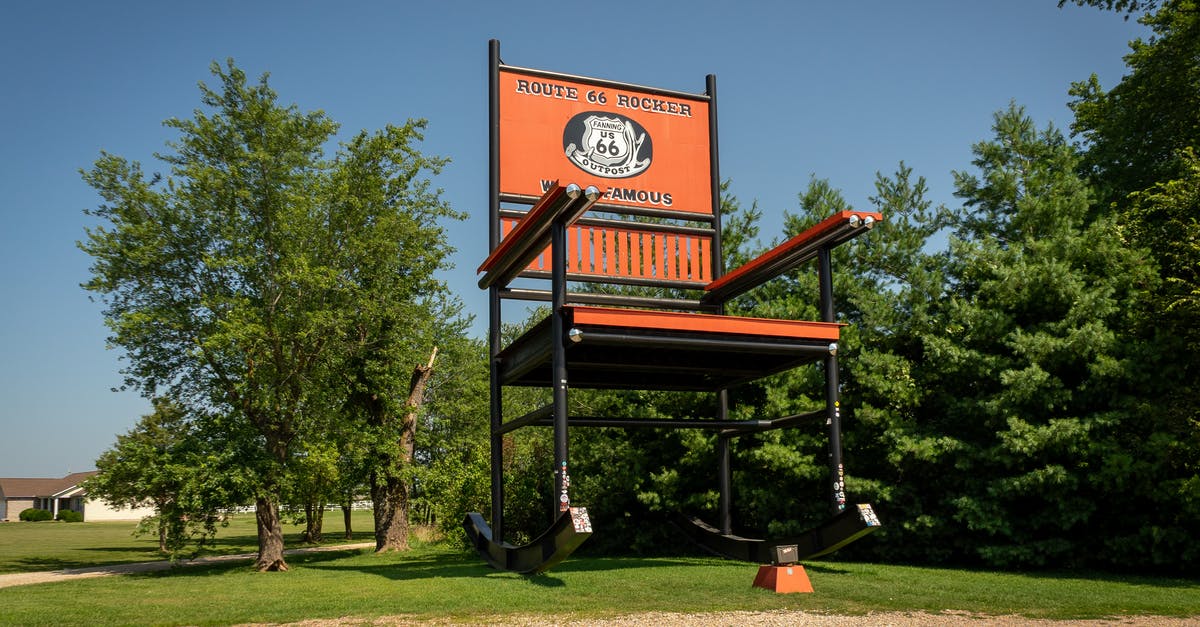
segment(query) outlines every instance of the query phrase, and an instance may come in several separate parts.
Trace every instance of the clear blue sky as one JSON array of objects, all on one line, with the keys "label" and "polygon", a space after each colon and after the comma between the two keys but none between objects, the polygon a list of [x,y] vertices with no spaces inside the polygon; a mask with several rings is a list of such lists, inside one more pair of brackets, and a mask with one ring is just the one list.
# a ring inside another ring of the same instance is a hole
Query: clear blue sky
[{"label": "clear blue sky", "polygon": [[1120,79],[1128,40],[1146,33],[1136,22],[1092,9],[1056,8],[1054,0],[948,0],[925,2],[692,1],[686,2],[201,2],[17,2],[0,5],[0,397],[0,476],[58,476],[85,469],[150,407],[133,392],[111,392],[120,382],[120,351],[107,350],[100,308],[78,285],[88,278],[89,259],[74,246],[92,221],[82,211],[99,201],[77,174],[104,150],[140,161],[149,171],[162,170],[152,157],[174,135],[160,123],[168,117],[188,117],[199,104],[196,82],[209,79],[209,62],[231,57],[253,77],[267,71],[283,102],[325,111],[349,133],[422,116],[430,121],[424,151],[454,160],[438,181],[452,205],[472,217],[451,230],[458,268],[446,277],[473,312],[483,312],[486,302],[472,274],[486,247],[486,51],[489,38],[499,38],[505,63],[689,91],[702,92],[706,73],[718,76],[721,172],[745,205],[757,199],[765,214],[763,235],[770,240],[812,174],[830,179],[856,207],[867,208],[876,171],[891,172],[902,159],[929,180],[934,201],[953,204],[950,171],[970,168],[970,145],[988,137],[992,113],[1016,100],[1041,124],[1069,125],[1067,86],[1096,72],[1106,87]]}]

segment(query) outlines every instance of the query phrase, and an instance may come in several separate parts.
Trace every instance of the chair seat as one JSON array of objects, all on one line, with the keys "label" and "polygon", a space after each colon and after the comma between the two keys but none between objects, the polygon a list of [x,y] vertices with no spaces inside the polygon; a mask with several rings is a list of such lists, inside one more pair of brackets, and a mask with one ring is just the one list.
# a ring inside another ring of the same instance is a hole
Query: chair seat
[{"label": "chair seat", "polygon": [[[742,383],[817,360],[829,354],[830,346],[838,340],[841,324],[702,314],[595,307],[569,306],[565,308],[568,336],[566,353],[569,387],[671,390],[714,390]],[[544,319],[500,353],[500,377],[505,385],[550,386],[552,346],[550,318]]]}]

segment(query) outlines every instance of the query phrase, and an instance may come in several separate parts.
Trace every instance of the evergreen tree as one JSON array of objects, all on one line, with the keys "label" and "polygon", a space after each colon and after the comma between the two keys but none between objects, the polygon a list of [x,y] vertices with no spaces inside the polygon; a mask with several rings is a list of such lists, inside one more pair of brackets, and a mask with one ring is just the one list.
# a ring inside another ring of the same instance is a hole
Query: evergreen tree
[{"label": "evergreen tree", "polygon": [[994,138],[973,147],[978,174],[956,173],[957,195],[965,201],[963,209],[950,217],[955,229],[947,271],[951,286],[942,324],[945,331],[926,336],[924,384],[934,391],[924,409],[935,418],[954,455],[942,471],[956,475],[950,518],[971,530],[973,548],[986,563],[1004,566],[1086,563],[1103,541],[1095,523],[1109,519],[1113,490],[1094,472],[1123,449],[1129,402],[1140,377],[1128,341],[1127,324],[1140,292],[1152,279],[1142,258],[1123,244],[1111,220],[1089,220],[1090,190],[1075,173],[1078,159],[1061,134],[1051,127],[1039,132],[1021,108],[1012,106],[995,116]]},{"label": "evergreen tree", "polygon": [[1144,428],[1129,439],[1137,452],[1124,461],[1128,478],[1135,478],[1146,508],[1162,513],[1159,517],[1147,518],[1141,526],[1122,530],[1113,544],[1122,552],[1153,563],[1182,564],[1199,551],[1185,530],[1200,524],[1196,486],[1200,484],[1200,398],[1191,390],[1200,374],[1200,309],[1197,305],[1200,259],[1197,192],[1197,155],[1200,151],[1200,6],[1193,0],[1172,0],[1140,20],[1154,31],[1150,39],[1133,41],[1125,60],[1129,71],[1112,89],[1103,90],[1095,76],[1072,87],[1075,133],[1084,140],[1082,168],[1101,192],[1101,208],[1116,215],[1127,244],[1146,250],[1156,268],[1158,280],[1148,288],[1137,316],[1128,322],[1143,350],[1142,367],[1155,374],[1142,383],[1137,419]]}]

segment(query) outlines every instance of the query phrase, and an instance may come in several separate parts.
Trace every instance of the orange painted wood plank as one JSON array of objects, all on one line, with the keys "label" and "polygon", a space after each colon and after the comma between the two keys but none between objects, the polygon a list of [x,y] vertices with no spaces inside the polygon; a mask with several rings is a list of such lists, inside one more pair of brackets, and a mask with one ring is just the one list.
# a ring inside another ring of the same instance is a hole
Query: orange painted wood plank
[{"label": "orange painted wood plank", "polygon": [[615,234],[612,230],[604,229],[605,270],[607,275],[619,276],[619,272],[615,263],[616,257],[614,249],[615,243]]},{"label": "orange painted wood plank", "polygon": [[823,341],[838,341],[840,334],[841,323],[784,320],[662,311],[570,306],[574,324],[586,325],[693,332],[703,332],[759,336],[782,337]]},{"label": "orange painted wood plank", "polygon": [[[533,224],[541,217],[548,214],[551,205],[566,192],[566,188],[558,185],[556,180],[552,186],[526,214],[520,224]],[[523,230],[518,226],[515,230],[517,235],[503,239],[478,268],[477,272],[483,272],[490,271],[495,264],[510,250],[516,248],[524,235]]]},{"label": "orange painted wood plank", "polygon": [[642,276],[649,277],[653,277],[654,273],[653,262],[654,258],[653,251],[653,234],[649,233],[641,233],[642,245],[642,259],[643,271]]},{"label": "orange painted wood plank", "polygon": [[875,212],[843,211],[835,214],[795,236],[780,245],[706,286],[705,290],[713,290],[729,283],[739,277],[752,272],[763,266],[767,265],[782,257],[786,256],[794,250],[844,224],[851,216],[856,215],[862,218],[870,217],[876,221],[882,221],[882,214]]}]

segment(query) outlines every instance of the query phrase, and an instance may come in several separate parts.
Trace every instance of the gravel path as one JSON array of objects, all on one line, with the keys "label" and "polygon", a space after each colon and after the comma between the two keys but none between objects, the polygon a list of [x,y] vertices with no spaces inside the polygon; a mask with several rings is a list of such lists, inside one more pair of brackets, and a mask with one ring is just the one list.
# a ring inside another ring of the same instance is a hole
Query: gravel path
[{"label": "gravel path", "polygon": [[[1164,627],[1200,626],[1200,618],[1182,618],[1153,616],[1119,617],[1108,619],[1059,621],[1029,618],[1015,615],[991,616],[948,610],[937,614],[921,612],[888,612],[849,616],[800,611],[779,610],[764,612],[737,611],[706,613],[684,613],[652,612],[605,619],[553,620],[544,615],[480,617],[467,623],[444,620],[419,620],[409,616],[387,616],[370,619],[350,617],[289,623],[288,627],[384,627],[482,625],[497,625],[531,627],[679,627],[687,626],[720,627],[782,627],[805,626],[828,627],[862,626],[881,627],[911,627],[965,625],[973,627],[1012,627],[1016,626],[1053,627],[1081,626]],[[247,625],[242,627],[263,627]]]}]

